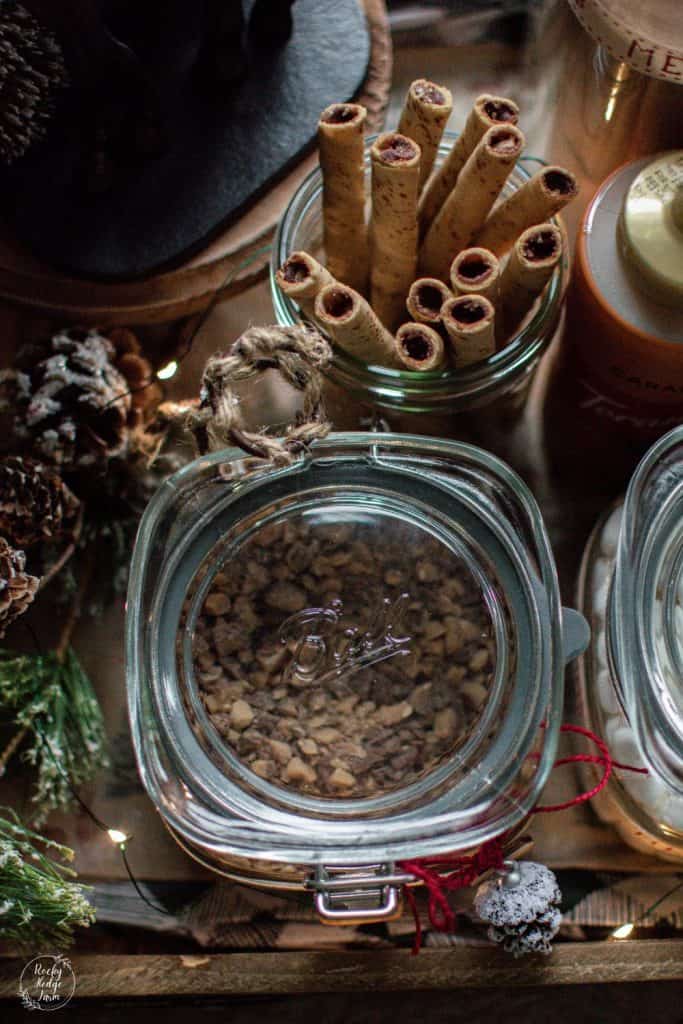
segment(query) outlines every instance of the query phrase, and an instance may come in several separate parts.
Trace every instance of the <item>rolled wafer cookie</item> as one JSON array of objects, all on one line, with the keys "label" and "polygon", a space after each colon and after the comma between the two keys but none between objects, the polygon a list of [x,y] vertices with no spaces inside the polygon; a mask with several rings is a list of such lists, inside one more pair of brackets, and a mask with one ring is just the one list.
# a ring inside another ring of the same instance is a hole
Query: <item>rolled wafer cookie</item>
[{"label": "rolled wafer cookie", "polygon": [[367,229],[365,218],[364,129],[367,112],[362,105],[351,103],[329,105],[321,114],[318,123],[318,140],[320,163],[323,179],[323,232],[327,266],[332,276],[364,293],[367,286],[369,262]]},{"label": "rolled wafer cookie", "polygon": [[443,282],[435,278],[418,278],[411,286],[407,296],[406,305],[409,314],[415,322],[434,326],[440,323],[442,306],[448,299],[453,297],[451,292]]},{"label": "rolled wafer cookie", "polygon": [[356,291],[340,283],[334,283],[323,288],[316,297],[314,314],[316,319],[340,348],[365,363],[396,367],[400,365],[395,349],[394,339],[379,320],[367,301]]},{"label": "rolled wafer cookie", "polygon": [[495,305],[498,297],[500,274],[500,265],[498,259],[488,250],[478,247],[472,247],[464,250],[455,257],[451,266],[450,279],[454,295],[471,294],[482,295],[487,298]]},{"label": "rolled wafer cookie", "polygon": [[452,261],[459,252],[469,246],[475,234],[480,230],[523,148],[525,139],[520,129],[513,125],[489,128],[477,145],[459,174],[455,187],[430,226],[421,248],[419,262],[421,273],[448,281]]},{"label": "rolled wafer cookie", "polygon": [[447,358],[443,339],[437,331],[423,323],[414,322],[403,324],[397,332],[395,341],[396,351],[399,361],[408,369],[419,372],[438,369],[445,365]]},{"label": "rolled wafer cookie", "polygon": [[414,141],[398,133],[384,133],[378,137],[371,149],[372,172],[371,269],[371,304],[378,317],[387,328],[393,331],[403,318],[405,298],[416,274],[418,234],[417,229],[417,197],[419,174],[420,148]]},{"label": "rolled wafer cookie", "polygon": [[487,94],[483,94],[476,99],[462,131],[455,142],[449,154],[427,184],[421,196],[418,213],[420,234],[423,237],[432,221],[455,186],[459,174],[470,155],[487,130],[499,124],[517,125],[519,108],[512,100]]},{"label": "rolled wafer cookie", "polygon": [[411,84],[397,129],[398,133],[412,139],[419,145],[421,153],[419,180],[419,190],[421,191],[431,172],[435,159],[439,143],[452,110],[452,96],[448,89],[425,79],[418,79]]},{"label": "rolled wafer cookie", "polygon": [[570,202],[578,193],[577,181],[570,172],[558,166],[550,166],[539,171],[492,210],[481,230],[476,237],[476,244],[487,248],[499,257],[507,252],[524,229],[546,221]]},{"label": "rolled wafer cookie", "polygon": [[298,304],[301,310],[310,318],[314,318],[314,309],[315,299],[319,291],[326,285],[336,283],[333,275],[315,259],[304,251],[294,251],[285,261],[276,273],[276,282],[283,293]]},{"label": "rolled wafer cookie", "polygon": [[563,244],[561,230],[551,222],[530,227],[520,235],[513,248],[501,277],[500,289],[499,312],[497,319],[497,336],[500,341],[513,333],[544,289],[562,256]]},{"label": "rolled wafer cookie", "polygon": [[485,297],[473,294],[468,294],[448,300],[442,310],[442,320],[452,346],[456,370],[483,360],[496,351],[495,332],[495,311],[491,302]]}]

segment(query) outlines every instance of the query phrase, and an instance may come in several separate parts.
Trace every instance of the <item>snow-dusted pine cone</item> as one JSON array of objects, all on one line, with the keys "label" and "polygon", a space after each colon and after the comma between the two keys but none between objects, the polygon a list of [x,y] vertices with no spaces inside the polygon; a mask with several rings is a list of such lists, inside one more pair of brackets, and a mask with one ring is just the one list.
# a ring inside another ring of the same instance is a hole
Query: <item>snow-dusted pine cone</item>
[{"label": "snow-dusted pine cone", "polygon": [[[14,369],[0,373],[0,409],[11,412],[13,418],[12,429],[16,443],[42,460],[59,467],[63,473],[104,470],[110,460],[126,455],[132,429],[140,423],[140,411],[134,405],[132,391],[140,386],[141,358],[135,353],[134,373],[121,355],[121,368],[115,364],[119,358],[115,344],[95,329],[68,328],[59,332],[45,343],[30,344],[18,353]],[[129,381],[126,371],[134,378]]]},{"label": "snow-dusted pine cone", "polygon": [[27,456],[8,456],[0,460],[0,532],[13,544],[21,548],[27,548],[40,541],[54,541],[73,528],[80,502],[53,469]]},{"label": "snow-dusted pine cone", "polygon": [[33,600],[38,589],[39,579],[25,572],[26,561],[24,552],[11,547],[4,537],[0,537],[0,637],[3,637],[8,626],[26,610]]},{"label": "snow-dusted pine cone", "polygon": [[67,78],[61,49],[52,35],[40,25],[22,5],[11,0],[0,0],[0,161],[8,164],[22,156],[33,143],[44,135],[57,91],[66,84]]},{"label": "snow-dusted pine cone", "polygon": [[481,919],[489,924],[488,937],[516,957],[529,953],[549,954],[552,950],[551,943],[560,926],[562,916],[560,911],[561,893],[554,873],[543,865],[529,861],[520,861],[514,865],[510,877],[493,879],[482,884],[477,891],[475,898],[475,911]]}]

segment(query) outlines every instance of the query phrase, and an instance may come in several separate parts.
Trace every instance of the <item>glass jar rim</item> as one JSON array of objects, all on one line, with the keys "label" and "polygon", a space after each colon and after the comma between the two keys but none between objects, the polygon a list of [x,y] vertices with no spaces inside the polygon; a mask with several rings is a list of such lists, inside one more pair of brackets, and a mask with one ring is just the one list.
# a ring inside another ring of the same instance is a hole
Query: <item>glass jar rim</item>
[{"label": "glass jar rim", "polygon": [[[551,340],[558,321],[568,276],[568,264],[566,254],[552,276],[533,315],[504,347],[479,363],[457,370],[450,369],[420,372],[366,364],[333,345],[333,358],[326,372],[330,379],[352,390],[362,390],[389,404],[395,402],[408,410],[413,405],[446,403],[454,399],[471,400],[484,398],[508,379],[514,379],[545,350]],[[279,268],[292,251],[288,241],[299,219],[320,199],[322,192],[322,172],[319,165],[310,171],[290,200],[278,224],[271,254],[270,276],[272,301],[278,324],[292,327],[300,322],[297,307],[278,287],[276,277]],[[505,187],[517,177],[524,183],[532,176],[523,165],[524,161],[545,164],[539,157],[523,156],[516,164]],[[444,158],[460,134],[446,130],[438,147],[438,155]],[[369,151],[378,135],[367,135],[365,142],[366,167],[369,163]],[[552,218],[561,227],[561,222]]]},{"label": "glass jar rim", "polygon": [[[164,798],[162,782],[174,774],[164,761],[164,728],[150,675],[150,660],[161,643],[153,619],[145,604],[145,587],[155,595],[151,606],[159,608],[157,583],[174,572],[172,565],[148,579],[157,530],[187,497],[187,491],[199,477],[210,479],[226,462],[244,460],[244,453],[230,450],[201,458],[178,472],[163,485],[144,514],[134,552],[128,601],[126,648],[130,719],[143,783],[168,822],[186,840],[207,850],[307,864],[324,856],[327,862],[366,863],[373,860],[443,852],[460,842],[465,849],[501,833],[521,819],[533,805],[553,763],[560,722],[565,658],[569,652],[565,632],[567,613],[561,614],[557,576],[541,513],[523,481],[497,457],[462,443],[402,435],[366,434],[338,434],[313,444],[310,456],[301,455],[289,469],[297,473],[312,456],[328,465],[336,447],[366,457],[366,452],[381,448],[385,461],[391,452],[397,460],[419,450],[421,458],[458,458],[471,474],[475,469],[487,470],[505,495],[517,500],[523,528],[516,536],[525,572],[539,577],[534,585],[534,634],[545,651],[538,665],[543,697],[533,715],[535,723],[517,723],[518,741],[527,754],[539,727],[538,714],[545,714],[542,747],[531,778],[523,792],[498,807],[502,793],[492,791],[480,805],[459,810],[435,800],[434,808],[407,812],[386,820],[336,822],[271,813],[265,823],[246,812],[247,804],[225,805],[225,780],[194,779],[199,806],[191,817],[182,810],[184,784],[178,781],[171,799]],[[257,474],[260,485],[283,477],[288,469],[265,469]],[[196,530],[210,526],[210,512],[198,510]],[[482,498],[482,513],[491,517],[490,499]],[[216,791],[223,794],[222,813],[216,813]],[[493,820],[485,818],[488,806],[497,808]],[[182,705],[176,697],[172,713],[182,712]],[[153,729],[149,724],[147,711],[154,717]],[[303,820],[308,832],[300,836]],[[465,492],[471,496],[470,481]]]},{"label": "glass jar rim", "polygon": [[676,528],[683,520],[683,425],[664,435],[651,447],[639,464],[629,484],[624,501],[615,568],[609,595],[607,636],[609,655],[621,688],[623,703],[640,748],[651,767],[673,789],[683,796],[683,643],[675,612],[676,597],[683,585],[683,528]]}]

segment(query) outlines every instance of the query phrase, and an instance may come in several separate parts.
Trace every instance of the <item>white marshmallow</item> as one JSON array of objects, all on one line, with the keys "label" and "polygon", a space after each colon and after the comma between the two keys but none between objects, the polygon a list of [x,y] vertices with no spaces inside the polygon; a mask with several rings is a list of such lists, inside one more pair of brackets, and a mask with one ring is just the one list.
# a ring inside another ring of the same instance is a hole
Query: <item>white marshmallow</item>
[{"label": "white marshmallow", "polygon": [[656,816],[662,823],[677,831],[683,832],[683,798],[671,792],[671,790],[662,783],[662,791],[658,796],[654,805]]},{"label": "white marshmallow", "polygon": [[617,550],[619,535],[623,510],[622,506],[618,506],[613,511],[608,518],[603,528],[600,539],[600,546],[602,554],[610,558],[615,558]]},{"label": "white marshmallow", "polygon": [[595,616],[598,621],[604,623],[606,620],[607,605],[609,593],[610,580],[608,577],[593,593],[592,609]]},{"label": "white marshmallow", "polygon": [[607,716],[614,716],[620,714],[621,710],[612,680],[609,673],[606,669],[600,669],[596,675],[596,686],[601,707]]}]

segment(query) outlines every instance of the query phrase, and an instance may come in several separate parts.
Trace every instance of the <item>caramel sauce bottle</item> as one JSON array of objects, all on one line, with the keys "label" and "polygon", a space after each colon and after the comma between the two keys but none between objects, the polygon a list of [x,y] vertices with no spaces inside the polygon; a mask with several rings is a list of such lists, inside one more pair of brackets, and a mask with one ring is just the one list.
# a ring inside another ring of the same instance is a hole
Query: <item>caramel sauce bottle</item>
[{"label": "caramel sauce bottle", "polygon": [[580,478],[584,485],[588,477],[615,491],[627,480],[640,457],[657,438],[683,421],[683,149],[632,162],[614,172],[602,185],[585,212],[577,238],[575,266],[568,295],[566,332],[551,361],[543,399],[543,439],[549,475],[560,477],[568,484]]}]

